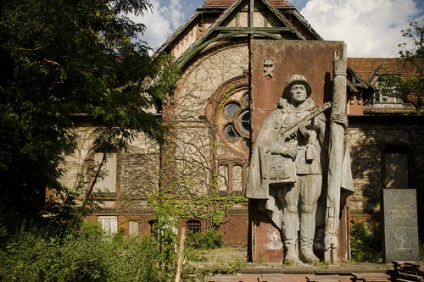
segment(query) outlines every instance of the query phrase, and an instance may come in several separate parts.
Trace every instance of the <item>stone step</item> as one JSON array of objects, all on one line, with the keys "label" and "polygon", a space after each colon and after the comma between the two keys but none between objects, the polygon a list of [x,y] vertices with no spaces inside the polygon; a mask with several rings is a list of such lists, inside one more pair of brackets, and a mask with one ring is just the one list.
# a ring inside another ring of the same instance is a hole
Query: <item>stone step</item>
[{"label": "stone step", "polygon": [[260,278],[259,276],[257,281],[260,282],[291,282],[304,281],[304,276],[296,275],[275,274],[262,274]]},{"label": "stone step", "polygon": [[341,276],[339,275],[307,275],[306,277],[306,281],[311,282],[343,282],[343,280]]},{"label": "stone step", "polygon": [[222,275],[218,276],[206,277],[205,282],[244,282],[244,279],[240,276],[233,276]]},{"label": "stone step", "polygon": [[[303,274],[299,273],[295,274],[283,273],[249,273],[240,273],[236,275],[219,275],[207,277],[202,282],[390,282],[390,275],[383,272],[379,273],[352,273],[330,274]],[[395,280],[398,281],[418,281],[416,280],[411,280],[403,278],[401,278],[406,280]]]},{"label": "stone step", "polygon": [[383,273],[352,273],[353,279],[352,277],[352,281],[358,281],[369,282],[389,282],[390,280],[390,275]]}]

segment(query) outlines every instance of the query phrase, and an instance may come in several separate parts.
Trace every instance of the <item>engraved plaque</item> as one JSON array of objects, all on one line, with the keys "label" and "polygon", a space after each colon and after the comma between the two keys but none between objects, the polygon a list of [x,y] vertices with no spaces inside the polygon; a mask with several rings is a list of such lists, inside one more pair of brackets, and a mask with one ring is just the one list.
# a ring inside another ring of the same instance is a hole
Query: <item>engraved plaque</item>
[{"label": "engraved plaque", "polygon": [[383,219],[383,231],[384,229],[383,244],[384,258],[387,263],[394,260],[409,261],[419,261],[419,254],[418,223],[417,214],[416,189],[382,189]]}]

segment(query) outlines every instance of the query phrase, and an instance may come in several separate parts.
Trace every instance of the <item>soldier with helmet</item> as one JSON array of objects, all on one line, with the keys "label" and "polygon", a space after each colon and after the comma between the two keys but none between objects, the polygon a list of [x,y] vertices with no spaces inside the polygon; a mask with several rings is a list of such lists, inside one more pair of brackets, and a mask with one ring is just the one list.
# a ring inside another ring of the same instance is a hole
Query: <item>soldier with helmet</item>
[{"label": "soldier with helmet", "polygon": [[[303,262],[308,263],[319,261],[313,251],[313,244],[317,222],[317,205],[322,189],[322,151],[326,126],[326,119],[323,113],[310,118],[312,112],[316,111],[315,103],[311,98],[311,88],[306,78],[301,75],[293,75],[287,82],[277,108],[269,114],[260,131],[252,152],[246,196],[250,198],[259,199],[260,208],[266,211],[276,225],[282,232],[283,243],[285,252],[285,262],[299,263]],[[334,116],[333,121],[346,126],[346,120],[344,116]],[[293,128],[295,124],[295,130],[287,134],[289,128]]]}]

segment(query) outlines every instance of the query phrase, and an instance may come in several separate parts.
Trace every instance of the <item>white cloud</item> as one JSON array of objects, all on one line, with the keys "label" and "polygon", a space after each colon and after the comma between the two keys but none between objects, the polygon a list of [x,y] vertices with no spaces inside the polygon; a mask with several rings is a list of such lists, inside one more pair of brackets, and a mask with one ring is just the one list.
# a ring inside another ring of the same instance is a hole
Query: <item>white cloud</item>
[{"label": "white cloud", "polygon": [[[412,20],[417,20],[418,15],[417,0],[291,0],[290,2],[299,9],[301,13],[317,32],[326,40],[335,40],[346,41],[349,57],[378,57],[397,56],[396,45],[404,41],[400,30],[408,27],[408,23]],[[138,17],[130,16],[134,21],[144,23],[147,29],[141,39],[145,41],[156,50],[163,44],[172,33],[194,13],[195,8],[202,5],[205,0],[150,0],[154,11]]]},{"label": "white cloud", "polygon": [[146,27],[144,34],[139,38],[147,43],[155,50],[161,46],[168,38],[185,20],[185,15],[181,4],[181,0],[168,0],[164,1],[154,0],[149,0],[153,7],[153,11],[148,11],[145,15],[141,16],[128,15],[134,22],[143,23]]},{"label": "white cloud", "polygon": [[349,57],[378,57],[397,56],[396,48],[397,44],[405,41],[402,36],[400,30],[408,27],[408,23],[412,20],[417,18],[418,14],[418,8],[413,0],[333,0],[309,0],[306,5],[300,12],[318,33],[326,40],[339,40],[344,41],[347,45]]}]

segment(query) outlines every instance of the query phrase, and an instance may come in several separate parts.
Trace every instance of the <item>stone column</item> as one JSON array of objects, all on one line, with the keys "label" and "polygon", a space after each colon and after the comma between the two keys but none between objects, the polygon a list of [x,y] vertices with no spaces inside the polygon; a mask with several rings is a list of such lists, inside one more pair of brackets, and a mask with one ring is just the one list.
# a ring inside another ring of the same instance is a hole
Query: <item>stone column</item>
[{"label": "stone column", "polygon": [[331,263],[337,263],[338,237],[339,220],[340,208],[340,195],[342,183],[343,164],[343,160],[345,149],[345,127],[332,121],[335,115],[345,115],[346,103],[346,72],[347,68],[346,51],[346,44],[344,46],[342,58],[337,50],[334,54],[334,71],[333,86],[332,109],[330,123],[329,150],[328,181],[326,220],[325,231],[325,237],[324,242],[325,246],[324,259]]}]

